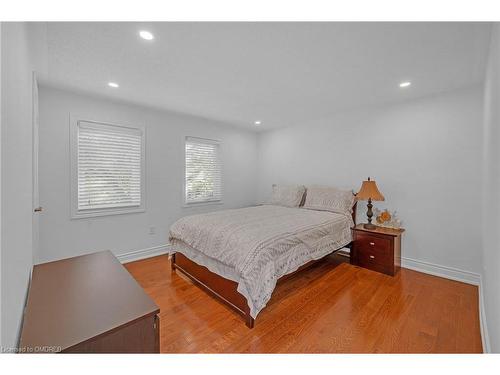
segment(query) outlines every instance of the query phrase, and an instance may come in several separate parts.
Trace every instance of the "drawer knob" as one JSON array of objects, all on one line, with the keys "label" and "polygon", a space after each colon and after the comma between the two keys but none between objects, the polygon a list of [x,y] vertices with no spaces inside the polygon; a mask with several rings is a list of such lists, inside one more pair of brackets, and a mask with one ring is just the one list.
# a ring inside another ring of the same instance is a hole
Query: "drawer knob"
[{"label": "drawer knob", "polygon": [[368,243],[372,246],[374,246],[376,244],[373,242]]},{"label": "drawer knob", "polygon": [[372,255],[368,256],[372,259],[375,259],[375,256]]}]

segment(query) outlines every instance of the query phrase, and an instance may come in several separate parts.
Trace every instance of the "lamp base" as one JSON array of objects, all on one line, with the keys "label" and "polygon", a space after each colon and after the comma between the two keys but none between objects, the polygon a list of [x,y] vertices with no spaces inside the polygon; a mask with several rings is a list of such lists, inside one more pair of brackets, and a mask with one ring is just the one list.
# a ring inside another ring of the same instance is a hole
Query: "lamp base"
[{"label": "lamp base", "polygon": [[377,226],[373,224],[369,223],[365,223],[364,225],[363,223],[363,227],[366,229],[368,229],[372,230],[377,228]]}]

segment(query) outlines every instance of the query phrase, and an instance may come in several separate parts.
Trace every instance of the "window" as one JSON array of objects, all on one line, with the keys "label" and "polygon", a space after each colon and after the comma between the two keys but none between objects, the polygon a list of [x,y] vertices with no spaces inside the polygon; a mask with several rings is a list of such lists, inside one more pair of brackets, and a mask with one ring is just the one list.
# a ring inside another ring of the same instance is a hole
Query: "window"
[{"label": "window", "polygon": [[221,178],[220,145],[218,141],[204,139],[191,137],[186,137],[185,148],[185,204],[221,201],[222,197],[221,186]]},{"label": "window", "polygon": [[144,129],[89,121],[78,120],[72,122],[71,142],[72,152],[72,214],[74,218],[144,211],[145,204],[144,199]]}]

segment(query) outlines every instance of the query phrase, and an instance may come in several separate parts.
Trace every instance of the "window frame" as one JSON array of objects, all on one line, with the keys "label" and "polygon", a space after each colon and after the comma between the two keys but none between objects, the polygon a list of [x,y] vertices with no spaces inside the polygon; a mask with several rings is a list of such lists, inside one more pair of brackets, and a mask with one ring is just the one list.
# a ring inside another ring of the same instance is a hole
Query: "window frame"
[{"label": "window frame", "polygon": [[[208,205],[222,205],[224,196],[223,191],[223,175],[222,152],[221,141],[213,139],[193,136],[183,136],[183,179],[182,202],[182,207],[187,208],[192,207],[196,207]],[[197,140],[201,141],[201,143],[213,144],[217,145],[217,159],[219,164],[220,172],[220,199],[215,200],[209,200],[190,202],[187,201],[186,166],[187,168],[186,157],[186,144],[190,139]]]},{"label": "window frame", "polygon": [[[122,123],[117,123],[105,121],[92,120],[85,116],[79,116],[72,114],[70,116],[70,208],[70,215],[71,219],[89,218],[122,214],[140,213],[146,211],[146,130],[145,126],[139,125],[130,125]],[[141,133],[141,175],[140,179],[141,183],[141,201],[139,206],[119,207],[102,208],[81,210],[78,209],[78,135],[79,125],[81,122],[96,125],[110,126],[127,129],[139,130]]]}]

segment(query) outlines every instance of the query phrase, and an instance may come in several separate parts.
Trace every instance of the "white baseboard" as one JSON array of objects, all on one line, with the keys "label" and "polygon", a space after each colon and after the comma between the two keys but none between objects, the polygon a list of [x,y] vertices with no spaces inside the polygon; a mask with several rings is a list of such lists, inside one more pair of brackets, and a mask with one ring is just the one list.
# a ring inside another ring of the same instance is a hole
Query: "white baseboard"
[{"label": "white baseboard", "polygon": [[429,274],[445,278],[470,284],[479,286],[481,278],[480,274],[475,273],[468,271],[458,269],[451,267],[439,265],[423,261],[402,257],[402,267],[414,270],[420,272]]},{"label": "white baseboard", "polygon": [[122,263],[126,263],[147,258],[165,254],[168,253],[169,247],[168,243],[163,245],[161,245],[149,248],[142,249],[129,252],[123,254],[117,255],[118,260]]},{"label": "white baseboard", "polygon": [[487,325],[486,318],[483,287],[482,278],[480,278],[479,291],[479,310],[480,326],[482,342],[483,350],[484,353],[491,353],[490,343]]}]

